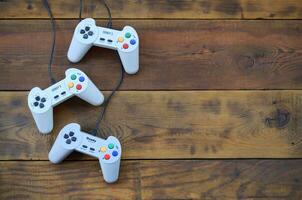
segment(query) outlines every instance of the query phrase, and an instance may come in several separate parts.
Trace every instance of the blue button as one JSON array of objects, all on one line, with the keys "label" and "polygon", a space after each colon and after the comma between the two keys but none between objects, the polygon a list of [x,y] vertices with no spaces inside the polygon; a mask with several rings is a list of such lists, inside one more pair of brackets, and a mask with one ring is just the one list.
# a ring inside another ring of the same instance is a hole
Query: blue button
[{"label": "blue button", "polygon": [[86,79],[82,76],[80,78],[79,76],[79,81],[82,82]]},{"label": "blue button", "polygon": [[136,40],[132,39],[131,39],[130,43],[131,45],[135,45],[136,44]]},{"label": "blue button", "polygon": [[118,156],[118,152],[117,151],[113,151],[112,154],[114,157]]}]

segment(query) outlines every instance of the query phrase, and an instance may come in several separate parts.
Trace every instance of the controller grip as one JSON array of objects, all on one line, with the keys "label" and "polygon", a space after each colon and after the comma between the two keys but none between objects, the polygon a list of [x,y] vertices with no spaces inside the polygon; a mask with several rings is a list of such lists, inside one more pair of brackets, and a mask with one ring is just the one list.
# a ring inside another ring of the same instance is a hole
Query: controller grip
[{"label": "controller grip", "polygon": [[88,77],[88,85],[86,89],[82,92],[76,95],[80,98],[95,106],[97,106],[101,105],[104,101],[104,95],[102,93]]},{"label": "controller grip", "polygon": [[105,163],[100,160],[99,160],[101,167],[102,172],[104,180],[108,183],[112,183],[117,181],[119,176],[120,160],[119,158],[116,162],[112,163]]},{"label": "controller grip", "polygon": [[80,42],[76,39],[75,34],[74,35],[72,39],[71,43],[68,50],[67,56],[69,61],[75,63],[79,62],[84,56],[87,52],[92,46],[92,44],[84,44]]},{"label": "controller grip", "polygon": [[53,107],[50,107],[49,110],[43,113],[39,113],[31,112],[37,126],[39,131],[44,134],[47,134],[51,132],[53,128]]},{"label": "controller grip", "polygon": [[137,47],[136,49],[130,52],[124,52],[120,50],[118,50],[118,53],[120,57],[121,61],[126,72],[126,73],[131,74],[135,74],[139,69],[139,48]]},{"label": "controller grip", "polygon": [[73,152],[73,149],[67,149],[63,148],[60,144],[59,135],[58,136],[50,151],[48,155],[49,161],[55,164],[60,163],[62,161],[69,155]]}]

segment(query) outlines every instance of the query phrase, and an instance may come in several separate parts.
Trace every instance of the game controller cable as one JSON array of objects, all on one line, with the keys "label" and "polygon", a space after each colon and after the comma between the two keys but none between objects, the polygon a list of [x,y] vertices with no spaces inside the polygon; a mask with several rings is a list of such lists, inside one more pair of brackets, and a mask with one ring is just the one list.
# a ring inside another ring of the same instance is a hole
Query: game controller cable
[{"label": "game controller cable", "polygon": [[50,19],[51,20],[52,34],[52,46],[51,48],[49,61],[48,66],[48,76],[49,74],[51,84],[57,83],[56,82],[56,80],[53,75],[51,67],[52,67],[52,65],[54,54],[56,39],[56,27],[55,22],[50,6],[48,2],[48,0],[43,0],[43,4],[47,11]]},{"label": "game controller cable", "polygon": [[[95,128],[91,131],[89,133],[95,136],[99,134],[96,133],[98,133],[99,127],[101,123],[104,118],[107,108],[112,97],[115,93],[119,89],[123,82],[124,78],[124,71],[122,63],[117,53],[116,54],[120,63],[120,75],[117,83],[115,87],[108,96],[109,97],[105,98],[104,104],[101,109],[102,109],[97,119]],[[107,29],[108,28],[112,28],[112,18],[111,11],[106,1],[107,0],[102,0],[103,3],[106,8],[108,15]],[[79,14],[79,17],[81,17],[81,11]],[[82,0],[80,0],[80,4],[82,4]],[[80,7],[82,7],[81,5]]]},{"label": "game controller cable", "polygon": [[[100,124],[104,118],[108,105],[112,97],[115,93],[117,91],[118,91],[123,81],[124,77],[124,70],[120,58],[119,58],[121,69],[121,71],[117,84],[105,100],[103,107],[102,105],[101,111],[96,121],[96,125],[94,129],[89,132],[93,135],[96,136],[98,132]],[[56,30],[55,21],[49,4],[48,0],[43,0],[44,7],[46,8],[51,21],[52,32],[52,36],[53,40],[51,49],[50,58],[48,66],[48,73],[50,78],[51,84],[57,83],[53,75],[52,70],[52,65],[54,56],[54,52],[56,40]],[[107,0],[102,0],[103,3],[107,11],[108,15],[107,29],[108,28],[112,28],[112,18],[111,11],[106,1]],[[79,11],[79,21],[83,20],[82,19],[83,0],[80,0]],[[117,53],[115,54],[119,57]]]}]

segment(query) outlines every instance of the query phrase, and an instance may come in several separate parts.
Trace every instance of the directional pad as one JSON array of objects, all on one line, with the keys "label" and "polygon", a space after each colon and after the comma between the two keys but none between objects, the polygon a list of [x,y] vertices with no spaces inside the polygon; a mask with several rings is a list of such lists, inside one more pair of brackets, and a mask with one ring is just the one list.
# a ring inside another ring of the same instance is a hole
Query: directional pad
[{"label": "directional pad", "polygon": [[38,107],[41,108],[41,109],[45,107],[44,103],[46,102],[46,98],[44,97],[41,98],[40,96],[36,96],[35,98],[35,102],[33,102],[33,105],[36,107],[40,106]]},{"label": "directional pad", "polygon": [[72,142],[76,142],[77,138],[73,135],[76,134],[72,131],[71,131],[67,134],[66,132],[64,135],[64,139],[66,139],[65,143],[66,141],[66,144],[71,144]]},{"label": "directional pad", "polygon": [[86,28],[80,30],[80,34],[82,34],[84,39],[88,39],[90,35],[91,36],[94,34],[93,31],[91,31],[89,26],[84,27]]}]

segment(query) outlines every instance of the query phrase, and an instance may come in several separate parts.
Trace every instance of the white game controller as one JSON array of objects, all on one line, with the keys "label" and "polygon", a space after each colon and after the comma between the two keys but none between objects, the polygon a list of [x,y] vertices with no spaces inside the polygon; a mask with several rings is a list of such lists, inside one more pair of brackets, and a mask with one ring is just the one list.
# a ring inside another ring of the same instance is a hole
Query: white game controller
[{"label": "white game controller", "polygon": [[65,71],[65,79],[62,80],[49,87],[42,91],[39,87],[32,88],[28,95],[28,105],[38,128],[41,133],[46,134],[52,131],[53,127],[53,107],[65,101],[73,96],[77,96],[82,99],[95,106],[98,106],[102,104],[104,100],[104,96],[100,91],[84,72],[74,68],[70,68]]},{"label": "white game controller", "polygon": [[135,74],[139,69],[139,39],[135,29],[129,26],[125,26],[122,31],[115,30],[107,28],[96,26],[95,20],[91,18],[86,18],[79,23],[76,28],[74,32],[72,40],[67,55],[69,60],[74,63],[79,62],[91,47],[95,46],[117,50],[125,70],[129,74]]},{"label": "white game controller", "polygon": [[70,123],[63,128],[58,135],[55,142],[52,147],[50,151],[48,156],[50,161],[55,164],[59,163],[62,161],[75,150],[76,151],[92,156],[99,159],[100,164],[104,179],[108,183],[112,183],[118,180],[119,174],[120,163],[122,150],[121,145],[118,139],[112,136],[110,136],[105,140],[91,135],[81,131],[80,125],[75,123]]}]

